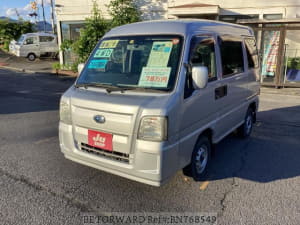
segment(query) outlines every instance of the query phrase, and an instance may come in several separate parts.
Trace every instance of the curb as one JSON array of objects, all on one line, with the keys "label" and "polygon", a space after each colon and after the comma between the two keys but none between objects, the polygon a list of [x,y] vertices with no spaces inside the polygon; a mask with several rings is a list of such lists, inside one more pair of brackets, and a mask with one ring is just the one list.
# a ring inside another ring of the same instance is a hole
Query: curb
[{"label": "curb", "polygon": [[[29,70],[15,67],[5,66],[1,66],[0,64],[0,70],[1,68],[4,69],[11,70],[21,72],[33,74],[41,73],[37,71]],[[61,72],[60,73],[59,71],[58,76],[62,75],[60,76],[76,77],[79,75],[71,75],[67,73]],[[54,72],[47,72],[50,74],[56,75],[56,73]]]},{"label": "curb", "polygon": [[0,66],[0,68],[11,70],[17,71],[20,72],[28,73],[33,74],[38,73],[35,71],[24,69],[14,67],[6,66]]}]

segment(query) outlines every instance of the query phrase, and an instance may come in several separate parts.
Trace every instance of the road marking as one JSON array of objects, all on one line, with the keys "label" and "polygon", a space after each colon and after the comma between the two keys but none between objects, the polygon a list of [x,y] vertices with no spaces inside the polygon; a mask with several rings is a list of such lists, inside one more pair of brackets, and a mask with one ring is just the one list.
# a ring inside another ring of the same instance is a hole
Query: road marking
[{"label": "road marking", "polygon": [[39,140],[34,142],[34,144],[40,144],[52,141],[57,138],[54,136],[52,137],[41,139]]},{"label": "road marking", "polygon": [[207,187],[209,183],[209,181],[207,181],[203,182],[200,186],[200,190],[205,190]]}]

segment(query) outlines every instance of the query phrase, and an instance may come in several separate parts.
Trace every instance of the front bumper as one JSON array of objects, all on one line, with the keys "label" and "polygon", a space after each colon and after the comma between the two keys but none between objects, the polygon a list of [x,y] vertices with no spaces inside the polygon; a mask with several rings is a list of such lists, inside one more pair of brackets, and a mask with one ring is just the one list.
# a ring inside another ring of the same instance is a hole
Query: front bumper
[{"label": "front bumper", "polygon": [[81,164],[95,168],[109,173],[154,186],[160,186],[164,183],[179,169],[178,166],[178,146],[176,145],[164,147],[163,143],[157,142],[152,142],[137,140],[133,147],[134,149],[133,154],[130,154],[130,162],[128,163],[120,162],[83,151],[79,149],[74,139],[72,131],[72,125],[68,125],[60,122],[59,127],[60,148],[66,158]]}]

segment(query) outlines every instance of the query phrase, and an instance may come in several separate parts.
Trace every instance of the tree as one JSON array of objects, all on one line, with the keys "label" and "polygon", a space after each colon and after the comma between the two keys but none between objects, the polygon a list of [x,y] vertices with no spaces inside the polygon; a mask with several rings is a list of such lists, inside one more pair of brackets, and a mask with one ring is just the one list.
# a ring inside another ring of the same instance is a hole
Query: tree
[{"label": "tree", "polygon": [[80,35],[79,39],[74,41],[66,40],[62,43],[60,47],[62,51],[73,51],[77,55],[78,59],[72,64],[71,68],[75,71],[77,68],[78,63],[85,62],[96,45],[97,43],[108,30],[116,26],[124,25],[125,24],[140,21],[140,14],[136,7],[131,0],[112,0],[108,6],[110,14],[112,18],[110,21],[106,20],[102,17],[101,12],[95,0],[93,4],[92,16],[86,19],[85,27],[80,30]]},{"label": "tree", "polygon": [[78,57],[78,62],[74,62],[75,66],[72,67],[76,67],[77,64],[81,62],[85,62],[94,48],[97,43],[101,38],[108,30],[109,29],[109,25],[107,21],[102,17],[101,12],[96,2],[94,2],[92,13],[91,17],[86,19],[85,27],[80,30],[80,35],[79,39],[73,42],[69,40],[64,41],[61,46],[61,49],[64,51],[71,49]]},{"label": "tree", "polygon": [[17,40],[22,34],[27,33],[33,32],[33,24],[27,21],[23,21],[23,20],[17,22],[13,21],[5,20],[0,20],[0,42],[6,43],[6,46],[8,46],[8,43],[12,40]]},{"label": "tree", "polygon": [[112,18],[112,27],[120,26],[126,24],[132,23],[140,21],[140,15],[141,15],[137,7],[132,0],[111,0],[109,4],[107,6],[110,14]]}]

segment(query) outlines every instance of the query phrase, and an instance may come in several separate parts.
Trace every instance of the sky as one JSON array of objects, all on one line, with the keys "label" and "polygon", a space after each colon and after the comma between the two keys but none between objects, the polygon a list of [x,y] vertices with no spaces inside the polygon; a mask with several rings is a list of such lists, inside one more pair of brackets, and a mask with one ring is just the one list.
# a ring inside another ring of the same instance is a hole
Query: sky
[{"label": "sky", "polygon": [[[17,19],[17,14],[16,16],[15,7],[24,20],[31,20],[31,18],[27,15],[32,12],[34,11],[31,8],[30,2],[34,0],[0,0],[0,17],[2,16],[11,17],[9,18]],[[43,0],[44,1],[45,9],[45,16],[47,21],[50,21],[50,9],[49,4],[50,6],[50,0]],[[36,0],[38,4],[39,9],[37,13],[38,13],[38,17],[36,17],[40,20],[43,20],[41,4],[42,0],[37,0]],[[55,0],[52,1],[55,2]]]}]

